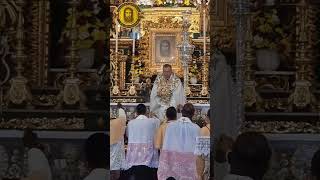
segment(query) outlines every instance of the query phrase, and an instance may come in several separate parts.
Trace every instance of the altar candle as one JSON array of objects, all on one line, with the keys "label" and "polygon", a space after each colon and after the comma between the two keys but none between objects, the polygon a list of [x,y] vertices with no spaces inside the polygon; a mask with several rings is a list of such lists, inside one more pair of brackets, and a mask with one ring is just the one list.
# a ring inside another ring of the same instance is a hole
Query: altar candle
[{"label": "altar candle", "polygon": [[133,43],[132,54],[134,57],[135,53],[135,34],[133,37]]},{"label": "altar candle", "polygon": [[205,11],[205,7],[204,5],[203,16],[203,42],[204,44],[203,49],[204,57],[205,59],[206,51],[206,17],[205,19],[206,16]]},{"label": "altar candle", "polygon": [[116,21],[116,48],[115,52],[118,53],[118,21]]}]

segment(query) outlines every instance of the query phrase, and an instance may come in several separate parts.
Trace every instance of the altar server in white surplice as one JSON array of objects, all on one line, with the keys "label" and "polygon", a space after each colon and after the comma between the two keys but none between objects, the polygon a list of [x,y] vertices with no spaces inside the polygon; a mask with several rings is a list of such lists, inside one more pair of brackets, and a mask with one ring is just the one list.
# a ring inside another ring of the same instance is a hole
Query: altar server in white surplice
[{"label": "altar server in white surplice", "polygon": [[200,134],[200,127],[192,122],[191,120],[194,114],[195,110],[192,104],[188,103],[183,106],[182,113],[182,117],[177,120],[172,122],[167,125],[166,131],[162,149],[160,154],[160,158],[158,172],[158,180],[165,180],[169,177],[173,177],[178,180],[180,179],[187,180],[197,180],[196,161],[196,156],[194,153],[196,145],[196,139]]},{"label": "altar server in white surplice", "polygon": [[146,115],[147,107],[143,104],[139,104],[136,108],[137,118],[129,121],[127,128],[128,138],[128,144],[126,162],[127,160],[127,169],[131,168],[131,171],[135,179],[154,179],[154,176],[156,176],[156,169],[154,169],[158,167],[158,153],[154,146],[154,139],[155,133],[158,128],[160,124],[160,120],[153,118],[148,118]]},{"label": "altar server in white surplice", "polygon": [[163,67],[163,73],[160,75],[158,75],[153,85],[150,98],[150,111],[154,113],[161,121],[163,121],[165,117],[165,113],[167,108],[172,106],[176,108],[179,108],[179,106],[183,106],[185,104],[186,100],[185,92],[181,82],[180,78],[178,77],[173,73],[171,65],[167,64],[166,63]]}]

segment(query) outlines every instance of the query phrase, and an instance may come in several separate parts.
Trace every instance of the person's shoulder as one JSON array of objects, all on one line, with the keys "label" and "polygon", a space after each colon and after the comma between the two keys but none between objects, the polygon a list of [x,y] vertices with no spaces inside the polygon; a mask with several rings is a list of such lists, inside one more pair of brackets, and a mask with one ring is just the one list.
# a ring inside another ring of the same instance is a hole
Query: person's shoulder
[{"label": "person's shoulder", "polygon": [[200,131],[201,129],[197,124],[193,123],[192,124],[193,128]]},{"label": "person's shoulder", "polygon": [[208,133],[210,136],[210,131],[207,129],[209,128],[203,127],[200,129],[200,135],[203,136],[208,136]]},{"label": "person's shoulder", "polygon": [[132,119],[128,121],[128,126],[133,124],[138,120],[136,119]]},{"label": "person's shoulder", "polygon": [[148,118],[148,122],[158,124],[160,124],[160,120],[156,118],[152,117],[150,118]]}]

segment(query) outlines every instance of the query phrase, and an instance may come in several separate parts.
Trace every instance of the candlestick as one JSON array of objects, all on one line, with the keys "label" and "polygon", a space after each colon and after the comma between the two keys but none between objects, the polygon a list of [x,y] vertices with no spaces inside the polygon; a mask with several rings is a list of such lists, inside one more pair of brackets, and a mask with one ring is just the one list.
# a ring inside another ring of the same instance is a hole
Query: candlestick
[{"label": "candlestick", "polygon": [[205,9],[205,5],[202,6],[204,6],[203,9],[203,37],[204,39],[203,40],[204,44],[203,49],[204,57],[205,59],[206,53],[206,16]]},{"label": "candlestick", "polygon": [[115,52],[117,55],[118,51],[118,21],[116,21],[116,48]]},{"label": "candlestick", "polygon": [[133,57],[135,54],[135,38],[133,38],[133,42],[132,55]]}]

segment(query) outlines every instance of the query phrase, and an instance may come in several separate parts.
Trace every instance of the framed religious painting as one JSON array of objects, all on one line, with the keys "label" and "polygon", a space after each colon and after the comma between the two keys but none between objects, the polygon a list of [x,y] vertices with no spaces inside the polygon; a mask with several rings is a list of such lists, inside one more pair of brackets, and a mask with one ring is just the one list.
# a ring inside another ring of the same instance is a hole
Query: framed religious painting
[{"label": "framed religious painting", "polygon": [[150,54],[150,68],[152,72],[156,71],[157,72],[161,72],[163,64],[168,64],[172,65],[173,69],[179,71],[181,68],[181,63],[179,59],[179,55],[178,53],[177,46],[181,41],[181,29],[151,29],[151,34],[149,50]]}]

